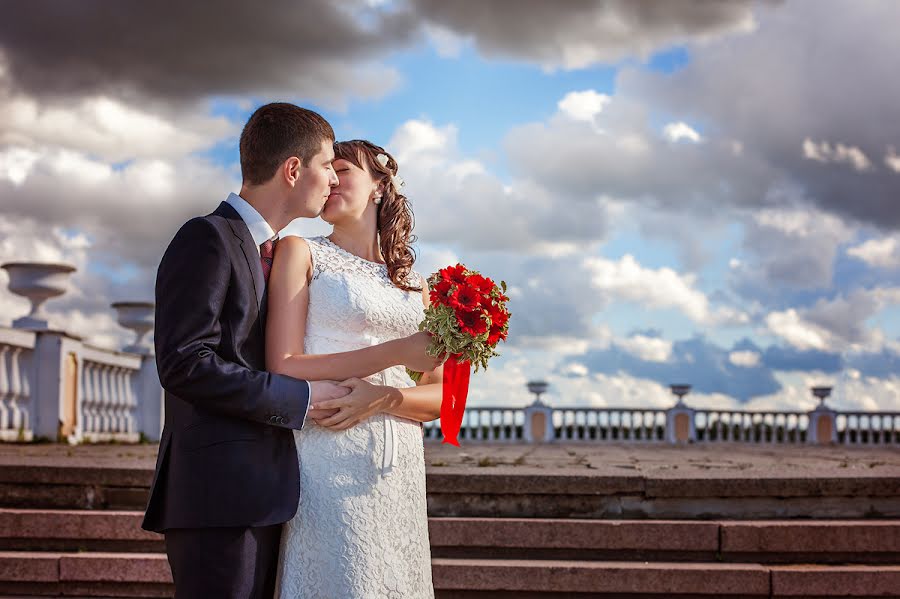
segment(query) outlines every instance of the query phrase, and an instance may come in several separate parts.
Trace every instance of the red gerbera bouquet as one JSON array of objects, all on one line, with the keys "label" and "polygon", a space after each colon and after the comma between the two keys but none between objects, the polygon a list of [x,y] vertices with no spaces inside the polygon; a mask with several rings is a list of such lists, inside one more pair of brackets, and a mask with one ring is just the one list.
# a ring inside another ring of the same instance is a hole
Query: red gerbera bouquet
[{"label": "red gerbera bouquet", "polygon": [[[468,389],[471,365],[475,364],[475,371],[487,367],[489,358],[500,355],[494,350],[499,342],[506,339],[510,314],[506,307],[506,283],[501,281],[499,288],[491,279],[458,264],[441,270],[429,278],[431,306],[425,309],[425,318],[418,329],[432,334],[432,341],[426,353],[434,357],[450,355],[444,365],[442,402],[440,419],[444,442],[459,446],[457,436],[462,421]],[[410,376],[417,383],[423,374],[408,370]]]}]

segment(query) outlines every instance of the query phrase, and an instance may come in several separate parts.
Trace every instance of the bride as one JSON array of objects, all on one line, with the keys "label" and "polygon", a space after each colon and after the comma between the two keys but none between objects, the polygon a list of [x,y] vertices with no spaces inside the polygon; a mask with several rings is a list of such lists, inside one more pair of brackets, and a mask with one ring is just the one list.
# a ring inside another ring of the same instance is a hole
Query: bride
[{"label": "bride", "polygon": [[[277,244],[269,286],[267,332],[267,367],[271,371],[309,380],[338,380],[359,391],[357,400],[335,400],[314,406],[334,409],[330,416],[308,422],[302,430],[294,431],[300,466],[300,501],[296,515],[283,528],[278,574],[277,597],[404,598],[433,597],[426,503],[422,423],[439,417],[442,388],[442,361],[425,356],[429,335],[416,331],[430,298],[424,277],[412,270],[414,255],[410,247],[413,219],[408,200],[400,192],[396,161],[384,149],[364,140],[335,143],[334,166],[339,182],[330,195],[321,216],[334,227],[330,235],[312,238],[286,237]],[[405,366],[426,372],[417,386],[407,375]]]}]

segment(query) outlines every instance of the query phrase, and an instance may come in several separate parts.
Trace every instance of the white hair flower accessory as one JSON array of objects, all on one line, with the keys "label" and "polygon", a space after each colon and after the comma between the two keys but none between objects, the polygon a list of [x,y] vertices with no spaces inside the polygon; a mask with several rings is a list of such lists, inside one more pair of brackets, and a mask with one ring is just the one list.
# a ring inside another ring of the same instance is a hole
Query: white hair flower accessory
[{"label": "white hair flower accessory", "polygon": [[[391,174],[391,182],[394,188],[396,194],[401,194],[401,188],[405,185],[405,181],[400,176]],[[383,153],[376,154],[376,160],[382,167],[386,168],[389,161],[389,159],[387,155]]]}]

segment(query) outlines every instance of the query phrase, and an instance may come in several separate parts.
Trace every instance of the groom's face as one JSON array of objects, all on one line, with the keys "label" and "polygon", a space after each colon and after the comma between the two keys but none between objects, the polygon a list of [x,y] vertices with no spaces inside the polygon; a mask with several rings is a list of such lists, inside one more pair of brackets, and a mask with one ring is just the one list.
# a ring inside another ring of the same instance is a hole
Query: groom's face
[{"label": "groom's face", "polygon": [[332,165],[334,158],[333,142],[329,140],[322,140],[318,153],[311,159],[308,166],[301,166],[298,179],[294,187],[291,200],[292,208],[297,217],[316,217],[321,214],[332,188],[338,184],[338,180]]}]

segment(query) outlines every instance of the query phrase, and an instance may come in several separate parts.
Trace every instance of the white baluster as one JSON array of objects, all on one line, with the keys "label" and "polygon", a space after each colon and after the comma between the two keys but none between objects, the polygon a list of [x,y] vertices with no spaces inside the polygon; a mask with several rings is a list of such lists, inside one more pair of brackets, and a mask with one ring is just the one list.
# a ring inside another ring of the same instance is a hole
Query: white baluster
[{"label": "white baluster", "polygon": [[127,403],[126,401],[127,409],[126,415],[127,427],[127,432],[135,435],[137,427],[137,414],[138,404],[136,395],[134,392],[134,385],[137,372],[128,370],[126,376],[126,386],[125,384]]},{"label": "white baluster", "polygon": [[31,383],[33,355],[26,361],[28,354],[24,354],[20,366],[21,377],[20,382],[21,389],[20,390],[19,405],[21,409],[21,425],[23,430],[30,431],[32,427],[30,414],[32,409],[31,404]]},{"label": "white baluster", "polygon": [[7,407],[7,399],[10,391],[9,376],[7,362],[7,357],[10,347],[3,344],[0,348],[0,432],[5,431],[10,428],[10,422],[9,413]]},{"label": "white baluster", "polygon": [[110,426],[109,432],[113,434],[120,432],[119,423],[120,406],[119,403],[121,398],[118,387],[118,368],[110,365],[107,369],[108,387],[109,391],[108,402],[108,410]]},{"label": "white baluster", "polygon": [[130,372],[127,368],[121,367],[118,373],[119,382],[118,413],[118,430],[123,434],[127,434],[130,432],[129,421],[130,408],[128,394]]},{"label": "white baluster", "polygon": [[18,404],[21,391],[21,373],[19,363],[19,358],[22,348],[14,347],[10,354],[9,381],[10,385],[9,392],[9,402],[10,428],[17,432],[21,430],[22,417],[20,408]]},{"label": "white baluster", "polygon": [[112,366],[104,365],[101,369],[101,396],[102,408],[101,412],[102,416],[102,431],[108,435],[113,432],[113,407]]},{"label": "white baluster", "polygon": [[105,400],[105,367],[99,363],[94,365],[95,379],[95,397],[94,406],[96,418],[96,433],[101,434],[108,432],[107,423]]},{"label": "white baluster", "polygon": [[96,417],[94,407],[94,402],[96,385],[95,376],[95,370],[93,363],[85,361],[83,364],[82,391],[82,399],[81,403],[82,411],[82,421],[85,434],[92,434],[96,432]]},{"label": "white baluster", "polygon": [[131,416],[132,412],[130,402],[130,394],[132,370],[122,367],[119,372],[120,386],[119,411],[119,429],[122,434],[130,434],[133,430],[131,423]]}]

